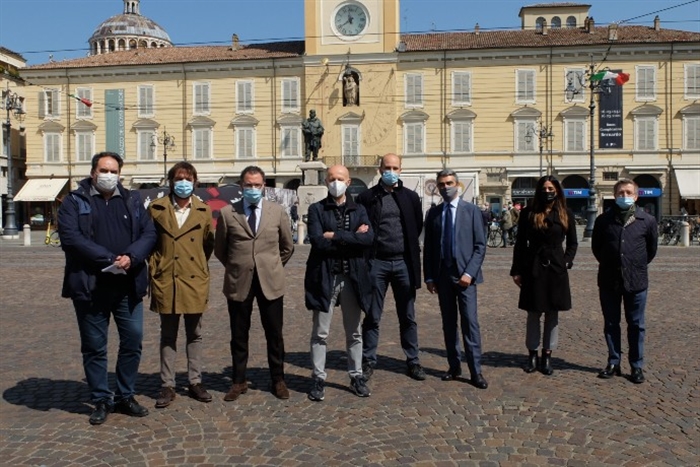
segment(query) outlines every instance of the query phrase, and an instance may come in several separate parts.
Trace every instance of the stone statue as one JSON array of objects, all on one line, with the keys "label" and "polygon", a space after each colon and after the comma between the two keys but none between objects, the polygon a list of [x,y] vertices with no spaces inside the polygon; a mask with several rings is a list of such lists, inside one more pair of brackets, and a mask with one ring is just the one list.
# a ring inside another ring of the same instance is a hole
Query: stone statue
[{"label": "stone statue", "polygon": [[354,77],[351,73],[346,73],[343,78],[343,82],[345,102],[345,106],[353,106],[358,105],[358,93],[357,84]]},{"label": "stone statue", "polygon": [[302,129],[304,134],[305,146],[305,161],[309,161],[313,156],[313,161],[318,160],[318,152],[322,146],[321,139],[324,133],[324,129],[320,120],[316,116],[316,110],[310,110],[309,114],[309,118],[302,123]]}]

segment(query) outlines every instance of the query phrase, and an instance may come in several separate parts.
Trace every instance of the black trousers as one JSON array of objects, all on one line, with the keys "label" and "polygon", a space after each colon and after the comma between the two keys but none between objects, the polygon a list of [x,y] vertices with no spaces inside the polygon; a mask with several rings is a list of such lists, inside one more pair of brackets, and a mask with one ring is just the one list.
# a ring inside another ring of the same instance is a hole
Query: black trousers
[{"label": "black trousers", "polygon": [[238,384],[246,382],[246,372],[249,353],[249,335],[253,305],[253,299],[257,301],[262,325],[266,336],[268,361],[271,378],[273,382],[284,379],[284,354],[283,325],[283,297],[271,300],[266,299],[261,288],[257,271],[255,271],[251,288],[245,300],[241,302],[228,300],[228,308],[230,320],[231,336],[230,346],[232,358],[232,374],[233,382]]}]

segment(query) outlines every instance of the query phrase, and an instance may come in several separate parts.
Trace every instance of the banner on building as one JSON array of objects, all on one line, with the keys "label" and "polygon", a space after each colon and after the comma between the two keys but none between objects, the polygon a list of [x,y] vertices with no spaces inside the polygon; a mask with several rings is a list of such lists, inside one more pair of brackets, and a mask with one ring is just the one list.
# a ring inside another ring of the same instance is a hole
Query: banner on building
[{"label": "banner on building", "polygon": [[124,113],[125,101],[123,89],[105,90],[105,125],[106,151],[114,152],[126,159],[125,136],[125,117]]},{"label": "banner on building", "polygon": [[623,107],[622,109],[623,86],[615,84],[614,79],[609,87],[610,93],[601,92],[599,95],[599,149],[616,149],[623,148]]}]

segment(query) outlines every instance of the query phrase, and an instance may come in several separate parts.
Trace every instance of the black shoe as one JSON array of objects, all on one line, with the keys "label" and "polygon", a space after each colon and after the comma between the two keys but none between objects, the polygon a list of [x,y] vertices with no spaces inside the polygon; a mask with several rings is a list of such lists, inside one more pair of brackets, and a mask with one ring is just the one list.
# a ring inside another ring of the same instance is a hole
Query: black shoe
[{"label": "black shoe", "polygon": [[601,370],[598,374],[598,378],[607,379],[611,378],[614,376],[621,376],[621,368],[619,364],[608,364],[605,369]]},{"label": "black shoe", "polygon": [[531,373],[537,370],[538,366],[538,355],[536,350],[530,350],[527,365],[523,368],[526,373]]},{"label": "black shoe", "polygon": [[148,409],[140,405],[133,397],[129,397],[131,398],[124,399],[115,404],[114,411],[135,417],[143,417],[149,414]]},{"label": "black shoe", "polygon": [[630,380],[631,381],[636,384],[640,384],[644,382],[645,379],[642,368],[633,368],[631,373]]},{"label": "black shoe", "polygon": [[368,362],[364,362],[362,365],[362,370],[364,379],[368,382],[373,374],[373,366]]},{"label": "black shoe", "polygon": [[108,416],[112,411],[112,407],[108,403],[104,402],[98,402],[96,406],[89,419],[89,423],[92,425],[99,425],[103,424],[106,420]]},{"label": "black shoe", "polygon": [[319,378],[314,378],[313,383],[312,389],[308,394],[308,399],[312,401],[319,402],[324,400],[325,396],[325,381]]},{"label": "black shoe", "polygon": [[552,375],[553,371],[551,364],[551,351],[546,353],[543,349],[540,364],[540,371],[545,375]]},{"label": "black shoe", "polygon": [[471,384],[476,387],[480,389],[486,389],[488,388],[488,384],[482,374],[479,374],[475,376],[472,376],[471,380]]},{"label": "black shoe", "polygon": [[359,397],[369,397],[371,394],[370,390],[366,384],[365,378],[359,375],[351,378],[350,387],[353,393]]},{"label": "black shoe", "polygon": [[441,378],[442,381],[449,381],[456,380],[462,373],[461,368],[454,369],[450,368]]},{"label": "black shoe", "polygon": [[422,381],[426,379],[426,374],[424,370],[420,364],[417,363],[413,364],[408,364],[407,375],[416,380]]}]

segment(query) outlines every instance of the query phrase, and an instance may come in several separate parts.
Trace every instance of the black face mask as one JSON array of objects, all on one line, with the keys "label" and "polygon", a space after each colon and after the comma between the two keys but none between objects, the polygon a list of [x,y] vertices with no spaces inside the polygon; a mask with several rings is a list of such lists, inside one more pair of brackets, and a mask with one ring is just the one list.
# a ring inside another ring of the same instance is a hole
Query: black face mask
[{"label": "black face mask", "polygon": [[538,194],[540,200],[545,203],[550,203],[554,201],[557,197],[557,193],[555,192],[550,192],[540,191]]}]

